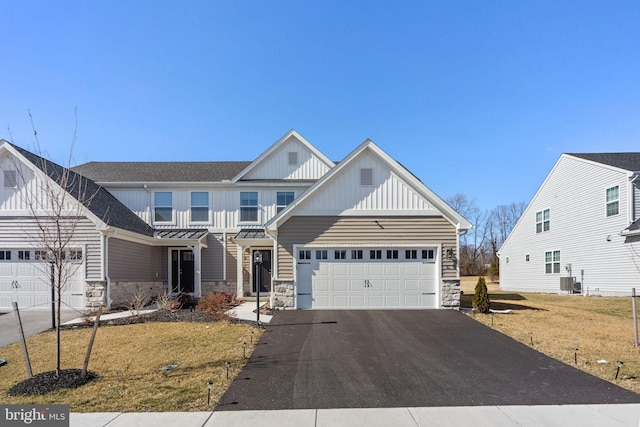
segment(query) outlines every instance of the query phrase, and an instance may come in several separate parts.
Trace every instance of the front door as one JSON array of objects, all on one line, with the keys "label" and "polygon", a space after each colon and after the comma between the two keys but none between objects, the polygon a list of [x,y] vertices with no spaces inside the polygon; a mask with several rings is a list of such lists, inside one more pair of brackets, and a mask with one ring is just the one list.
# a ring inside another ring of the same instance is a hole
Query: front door
[{"label": "front door", "polygon": [[192,250],[184,249],[172,249],[171,252],[171,278],[172,280],[171,285],[173,293],[194,293],[194,254]]},{"label": "front door", "polygon": [[[253,284],[252,289],[253,293],[257,293],[257,283],[260,283],[260,292],[270,292],[271,288],[271,277],[272,261],[271,257],[272,251],[270,250],[264,250],[260,249],[262,256],[262,263],[257,270],[255,262],[252,262],[253,268]],[[252,253],[252,260],[256,259],[255,258],[254,253],[256,252],[255,249]]]}]

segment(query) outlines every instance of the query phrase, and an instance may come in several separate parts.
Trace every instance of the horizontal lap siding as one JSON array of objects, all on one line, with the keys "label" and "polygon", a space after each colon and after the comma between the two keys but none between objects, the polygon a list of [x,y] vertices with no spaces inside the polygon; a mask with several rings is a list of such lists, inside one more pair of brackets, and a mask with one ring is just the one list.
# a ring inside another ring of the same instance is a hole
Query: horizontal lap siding
[{"label": "horizontal lap siding", "polygon": [[162,269],[162,251],[160,247],[155,247],[114,238],[110,238],[108,242],[109,260],[109,279],[119,281],[154,281],[163,280]]},{"label": "horizontal lap siding", "polygon": [[[362,244],[429,244],[444,245],[444,252],[448,249],[456,250],[456,231],[454,226],[441,217],[335,217],[301,216],[291,218],[278,229],[278,278],[285,280],[293,280],[293,244],[325,244],[329,245]],[[443,264],[443,278],[456,278],[457,274],[452,261],[444,259]]]},{"label": "horizontal lap siding", "polygon": [[215,281],[223,279],[224,247],[224,243],[222,235],[210,234],[208,236],[207,243],[208,247],[202,250],[202,280],[207,281]]},{"label": "horizontal lap siding", "polygon": [[[3,248],[14,249],[27,249],[34,250],[42,248],[43,244],[41,239],[38,235],[36,222],[33,218],[25,217],[0,217],[0,241]],[[86,247],[85,260],[85,278],[88,280],[102,280],[101,269],[101,260],[100,233],[95,229],[95,225],[89,220],[85,218],[81,218],[76,224],[73,238],[68,246],[70,249],[76,247]],[[76,220],[70,220],[72,223]]]}]

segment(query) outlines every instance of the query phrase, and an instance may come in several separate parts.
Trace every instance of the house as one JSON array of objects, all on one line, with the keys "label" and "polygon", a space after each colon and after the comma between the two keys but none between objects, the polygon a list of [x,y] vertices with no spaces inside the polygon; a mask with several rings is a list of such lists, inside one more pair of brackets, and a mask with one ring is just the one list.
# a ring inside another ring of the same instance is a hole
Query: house
[{"label": "house", "polygon": [[[372,141],[366,140],[336,164],[292,129],[252,162],[90,162],[74,167],[71,173],[89,189],[90,201],[71,194],[82,203],[82,219],[73,239],[73,260],[80,266],[65,290],[64,303],[79,309],[100,305],[122,305],[138,291],[153,295],[186,293],[197,297],[218,291],[234,292],[239,297],[265,292],[274,306],[286,308],[458,308],[459,304],[459,274],[457,260],[460,235],[472,225]],[[54,171],[62,168],[6,141],[0,142],[0,166],[5,177],[0,200],[0,308],[6,308],[16,299],[25,307],[51,302],[48,270],[37,240],[32,238],[33,220],[24,203],[26,192],[54,179]],[[29,171],[18,174],[25,182],[16,182],[16,169]]]},{"label": "house", "polygon": [[561,155],[499,251],[500,263],[500,286],[503,290],[559,293],[565,291],[604,295],[630,295],[631,288],[640,286],[640,153],[566,153]]}]

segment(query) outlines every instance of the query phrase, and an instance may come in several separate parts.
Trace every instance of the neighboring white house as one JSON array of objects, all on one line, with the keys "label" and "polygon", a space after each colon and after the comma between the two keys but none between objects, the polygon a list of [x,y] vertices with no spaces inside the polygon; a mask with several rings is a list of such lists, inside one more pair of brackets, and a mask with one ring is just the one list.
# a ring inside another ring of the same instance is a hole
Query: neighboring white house
[{"label": "neighboring white house", "polygon": [[[499,251],[500,263],[500,286],[503,290],[559,293],[570,287],[574,292],[581,288],[584,293],[603,295],[629,295],[632,287],[640,288],[640,153],[564,153],[559,159],[537,192]],[[575,287],[571,282],[567,277],[575,277]],[[561,279],[566,285],[561,290]]]},{"label": "neighboring white house", "polygon": [[[76,246],[82,250],[82,264],[67,303],[79,309],[99,304],[116,305],[124,303],[136,290],[153,294],[182,292],[198,297],[217,291],[230,291],[239,296],[253,295],[259,285],[276,306],[295,308],[452,308],[459,307],[459,235],[472,226],[405,168],[368,139],[336,165],[294,130],[286,133],[253,162],[91,162],[72,168],[97,194],[87,206],[83,232]],[[48,172],[60,167],[6,141],[0,141],[0,164],[5,180],[0,196],[0,308],[6,308],[16,298],[28,306],[47,303],[46,284],[49,279],[36,260],[37,242],[28,239],[29,214],[16,201],[23,186],[39,183],[16,183],[10,179],[17,166],[33,171],[38,180],[46,180]],[[259,250],[263,262],[256,266],[255,255]]]}]

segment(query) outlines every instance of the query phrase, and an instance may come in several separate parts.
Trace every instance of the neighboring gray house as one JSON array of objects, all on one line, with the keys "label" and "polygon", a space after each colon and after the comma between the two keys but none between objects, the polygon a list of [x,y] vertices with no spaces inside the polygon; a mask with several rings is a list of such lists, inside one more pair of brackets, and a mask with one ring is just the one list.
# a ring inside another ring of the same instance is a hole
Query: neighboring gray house
[{"label": "neighboring gray house", "polygon": [[[90,162],[73,168],[97,194],[86,210],[82,231],[76,238],[82,265],[65,295],[67,304],[80,309],[106,302],[107,306],[123,304],[137,290],[154,294],[184,292],[197,297],[216,291],[230,291],[239,296],[253,295],[259,285],[276,306],[291,308],[453,308],[459,307],[458,235],[472,226],[407,170],[368,139],[336,165],[292,129],[252,162]],[[34,255],[38,244],[28,239],[29,216],[19,202],[22,186],[38,186],[38,180],[50,179],[50,168],[40,167],[44,160],[5,141],[0,141],[0,167],[6,176],[0,199],[0,308],[6,308],[17,298],[24,307],[46,303],[47,277],[41,273],[41,261],[23,258],[26,251]],[[31,171],[26,183],[17,184],[7,179],[18,166]],[[257,269],[253,259],[258,250],[264,261]],[[3,250],[11,254],[2,260]]]},{"label": "neighboring gray house", "polygon": [[[511,291],[560,292],[569,288],[573,291],[581,287],[584,293],[604,295],[629,295],[632,287],[640,287],[640,170],[640,153],[569,153],[562,154],[499,251],[500,261],[500,289]],[[578,284],[574,286],[571,279],[562,279],[573,276]],[[566,284],[561,290],[561,280]]]}]

